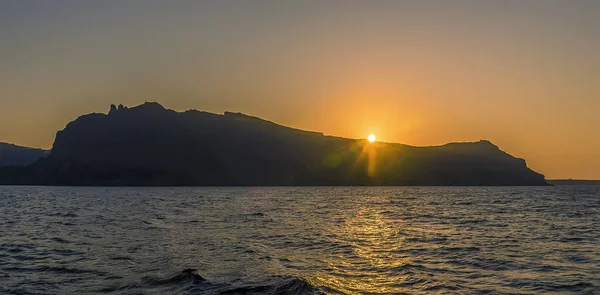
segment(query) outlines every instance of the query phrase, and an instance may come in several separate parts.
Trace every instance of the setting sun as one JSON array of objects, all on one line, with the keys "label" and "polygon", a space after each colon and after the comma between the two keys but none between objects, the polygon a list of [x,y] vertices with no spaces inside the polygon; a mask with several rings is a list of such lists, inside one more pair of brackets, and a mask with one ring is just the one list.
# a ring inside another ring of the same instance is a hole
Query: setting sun
[{"label": "setting sun", "polygon": [[367,137],[367,138],[369,142],[375,142],[376,140],[376,139],[375,135],[371,134]]}]

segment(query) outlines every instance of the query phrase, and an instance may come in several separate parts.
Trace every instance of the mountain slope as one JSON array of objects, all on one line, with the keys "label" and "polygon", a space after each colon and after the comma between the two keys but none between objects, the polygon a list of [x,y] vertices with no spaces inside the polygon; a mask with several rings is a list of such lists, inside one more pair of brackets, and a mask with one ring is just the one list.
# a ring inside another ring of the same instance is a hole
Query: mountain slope
[{"label": "mountain slope", "polygon": [[45,157],[49,154],[49,151],[41,149],[30,148],[7,143],[0,142],[0,167],[11,166],[26,166],[32,164],[39,159]]},{"label": "mountain slope", "polygon": [[58,132],[50,156],[22,171],[0,173],[0,181],[26,183],[72,185],[546,185],[543,175],[534,172],[527,168],[524,160],[510,156],[488,141],[469,143],[455,143],[434,147],[417,147],[388,143],[369,143],[365,141],[327,136],[320,133],[298,130],[246,115],[227,112],[223,115],[191,110],[181,113],[166,109],[157,103],[147,103],[131,108],[112,106],[109,114],[91,114],[82,116],[67,125],[64,130]]}]

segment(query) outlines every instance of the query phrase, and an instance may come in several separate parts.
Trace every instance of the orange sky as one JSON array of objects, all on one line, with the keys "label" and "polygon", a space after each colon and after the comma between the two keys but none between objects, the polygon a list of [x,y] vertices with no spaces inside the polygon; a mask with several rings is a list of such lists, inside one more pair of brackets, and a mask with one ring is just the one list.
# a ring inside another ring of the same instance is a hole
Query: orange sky
[{"label": "orange sky", "polygon": [[0,140],[35,147],[50,148],[56,131],[81,114],[92,112],[107,112],[110,104],[136,105],[145,101],[156,101],[176,110],[197,109],[221,113],[226,110],[247,113],[290,126],[346,137],[363,138],[373,132],[379,140],[418,145],[435,145],[455,141],[490,140],[509,153],[526,159],[529,166],[551,178],[575,178],[600,179],[600,140],[596,130],[600,125],[600,57],[600,1],[327,1],[300,1],[296,3],[261,1],[242,3],[222,1],[174,2],[172,1],[79,1],[2,1],[0,8]]}]

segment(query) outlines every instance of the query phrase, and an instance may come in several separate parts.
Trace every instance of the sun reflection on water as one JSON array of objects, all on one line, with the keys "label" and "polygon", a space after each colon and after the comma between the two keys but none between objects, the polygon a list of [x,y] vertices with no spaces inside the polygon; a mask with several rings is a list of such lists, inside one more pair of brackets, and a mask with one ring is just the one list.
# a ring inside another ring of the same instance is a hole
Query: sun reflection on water
[{"label": "sun reflection on water", "polygon": [[[381,293],[393,293],[398,291],[398,284],[403,284],[412,279],[402,270],[406,267],[412,265],[412,258],[402,254],[403,240],[401,232],[403,226],[401,220],[395,220],[387,216],[382,208],[365,207],[360,208],[346,216],[345,222],[339,227],[330,229],[331,233],[335,236],[339,243],[350,249],[339,254],[327,258],[328,272],[323,272],[315,279],[317,284],[331,288],[344,293],[353,294],[360,292]],[[390,270],[394,270],[394,275],[390,275]]]}]

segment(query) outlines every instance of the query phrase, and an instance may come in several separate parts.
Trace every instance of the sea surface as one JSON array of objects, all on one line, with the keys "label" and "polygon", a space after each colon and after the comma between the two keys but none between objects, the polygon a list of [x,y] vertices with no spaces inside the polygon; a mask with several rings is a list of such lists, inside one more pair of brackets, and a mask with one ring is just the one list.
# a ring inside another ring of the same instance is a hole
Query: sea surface
[{"label": "sea surface", "polygon": [[209,188],[0,187],[0,294],[600,294],[600,186],[451,188],[447,187]]}]

